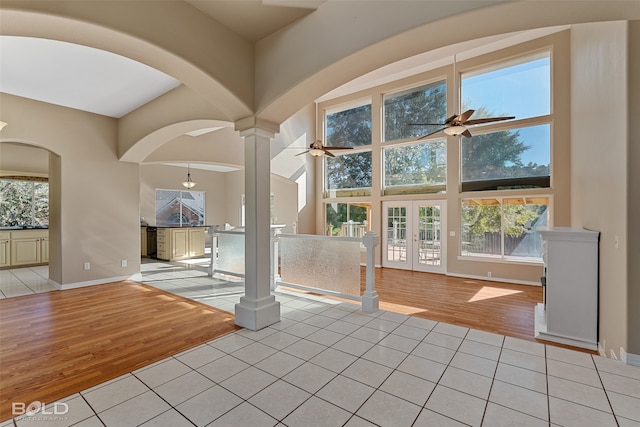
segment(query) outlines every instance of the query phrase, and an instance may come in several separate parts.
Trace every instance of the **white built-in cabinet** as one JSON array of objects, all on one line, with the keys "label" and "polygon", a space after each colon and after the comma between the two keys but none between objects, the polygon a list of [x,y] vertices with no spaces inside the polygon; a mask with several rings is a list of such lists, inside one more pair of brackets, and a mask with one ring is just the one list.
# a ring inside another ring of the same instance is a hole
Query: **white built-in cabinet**
[{"label": "white built-in cabinet", "polygon": [[565,227],[555,227],[546,229],[537,229],[542,238],[542,247],[546,284],[544,292],[544,302],[537,305],[535,310],[535,337],[541,339],[593,350],[598,349],[598,254],[599,232],[579,228]]},{"label": "white built-in cabinet", "polygon": [[190,227],[188,228],[157,228],[157,258],[163,260],[171,261],[191,258],[204,255],[205,251],[205,227]]}]

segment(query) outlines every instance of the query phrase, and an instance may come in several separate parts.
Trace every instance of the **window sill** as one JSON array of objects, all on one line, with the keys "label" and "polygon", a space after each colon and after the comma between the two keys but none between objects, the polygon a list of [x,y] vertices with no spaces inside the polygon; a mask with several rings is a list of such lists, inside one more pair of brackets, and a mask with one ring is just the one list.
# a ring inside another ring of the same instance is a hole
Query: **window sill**
[{"label": "window sill", "polygon": [[486,256],[463,256],[459,255],[456,259],[464,261],[484,262],[505,264],[514,265],[544,266],[544,263],[542,259],[529,259],[512,257]]}]

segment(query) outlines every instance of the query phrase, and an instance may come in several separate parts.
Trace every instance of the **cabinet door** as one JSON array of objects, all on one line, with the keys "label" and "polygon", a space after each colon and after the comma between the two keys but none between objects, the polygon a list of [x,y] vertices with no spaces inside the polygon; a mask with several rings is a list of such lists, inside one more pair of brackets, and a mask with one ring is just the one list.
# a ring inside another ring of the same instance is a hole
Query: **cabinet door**
[{"label": "cabinet door", "polygon": [[12,240],[11,249],[11,265],[23,265],[40,263],[41,252],[40,254],[41,238],[33,238],[31,239],[22,239]]},{"label": "cabinet door", "polygon": [[1,241],[0,242],[0,267],[10,266],[10,241],[8,240],[3,240]]},{"label": "cabinet door", "polygon": [[190,252],[190,256],[203,256],[205,252],[205,233],[203,228],[198,228],[189,230],[189,238]]},{"label": "cabinet door", "polygon": [[172,255],[171,259],[183,259],[189,257],[189,235],[188,230],[184,229],[173,229],[172,232],[172,237],[171,241],[172,249]]},{"label": "cabinet door", "polygon": [[49,261],[49,239],[47,238],[42,238],[41,241],[41,262],[44,263],[48,263]]}]

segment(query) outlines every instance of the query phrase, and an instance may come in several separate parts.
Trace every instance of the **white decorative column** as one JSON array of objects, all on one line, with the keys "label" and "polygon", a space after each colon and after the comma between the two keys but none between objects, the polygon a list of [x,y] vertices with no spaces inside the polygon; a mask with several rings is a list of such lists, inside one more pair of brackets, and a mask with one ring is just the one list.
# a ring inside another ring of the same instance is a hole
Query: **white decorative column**
[{"label": "white decorative column", "polygon": [[252,116],[235,122],[235,129],[244,138],[245,178],[245,294],[235,306],[235,324],[253,330],[258,330],[280,321],[280,304],[271,293],[270,284],[271,264],[270,183],[270,141],[279,130],[279,126]]},{"label": "white decorative column", "polygon": [[366,232],[363,238],[363,243],[367,250],[366,261],[366,286],[365,291],[362,296],[362,310],[366,312],[374,312],[379,310],[379,297],[375,288],[375,247],[379,245],[380,239],[379,235],[374,232]]}]

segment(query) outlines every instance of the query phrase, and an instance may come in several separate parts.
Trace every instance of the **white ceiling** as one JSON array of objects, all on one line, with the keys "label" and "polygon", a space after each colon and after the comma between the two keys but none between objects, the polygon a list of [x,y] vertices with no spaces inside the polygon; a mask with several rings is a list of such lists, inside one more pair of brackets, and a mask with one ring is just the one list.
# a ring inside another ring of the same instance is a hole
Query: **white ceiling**
[{"label": "white ceiling", "polygon": [[179,81],[159,71],[138,62],[115,54],[84,46],[45,39],[9,36],[0,36],[0,92],[6,93],[103,115],[118,118],[172,89],[180,85]]},{"label": "white ceiling", "polygon": [[[83,46],[51,40],[9,36],[0,36],[0,92],[59,105],[112,117],[119,118],[181,84],[178,80],[143,64],[115,54]],[[249,41],[256,41],[288,25],[311,12],[326,0],[263,0],[217,1],[187,0],[191,5]]]}]

